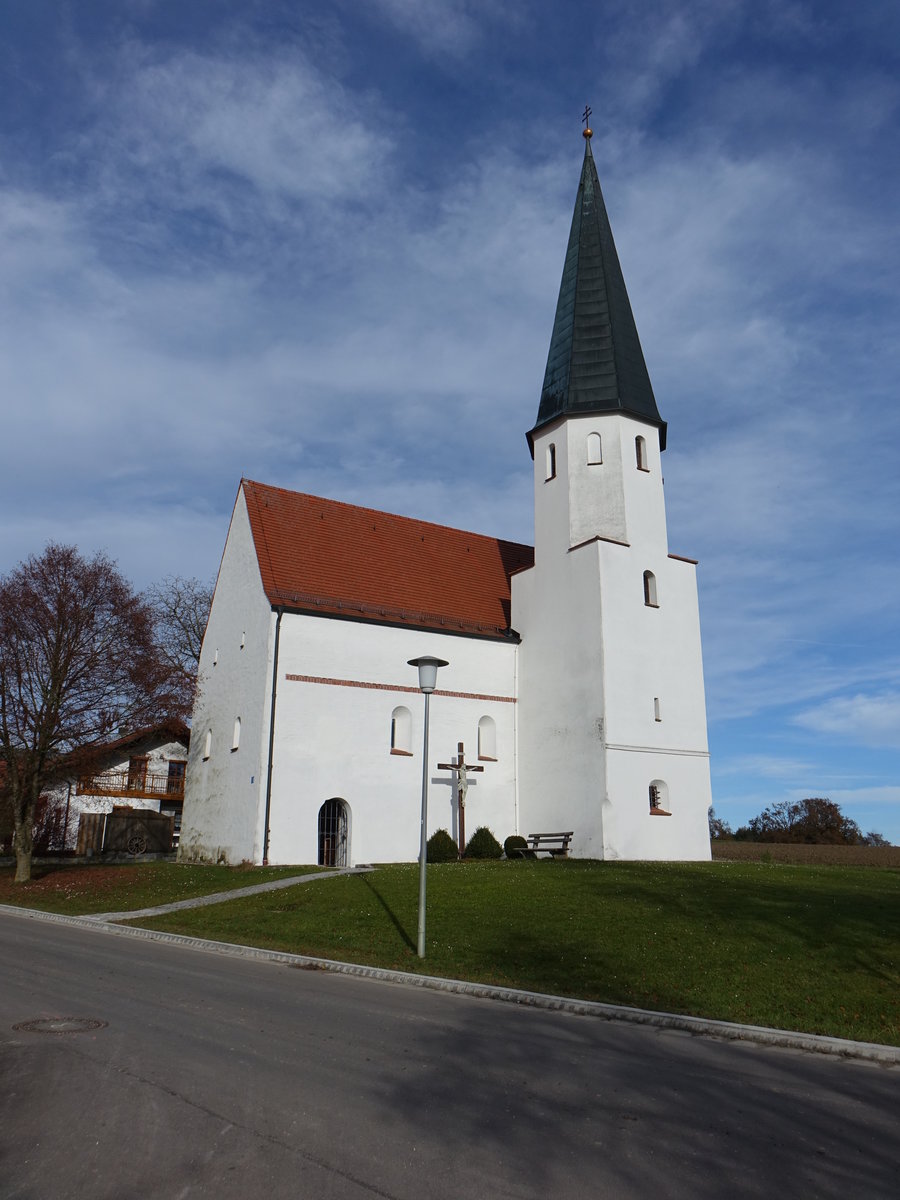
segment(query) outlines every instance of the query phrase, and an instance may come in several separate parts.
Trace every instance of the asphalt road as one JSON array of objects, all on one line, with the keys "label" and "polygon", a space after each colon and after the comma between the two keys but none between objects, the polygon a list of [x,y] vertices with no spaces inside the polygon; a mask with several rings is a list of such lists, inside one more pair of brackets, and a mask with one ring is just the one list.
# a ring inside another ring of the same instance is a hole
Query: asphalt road
[{"label": "asphalt road", "polygon": [[[143,1198],[399,1198],[540,1197],[643,1198],[838,1197],[842,1200],[897,1196],[900,1189],[900,1069],[638,1027],[192,950],[0,914],[0,1195],[5,1200],[139,1200]],[[16,1032],[14,1024],[46,1017],[96,1018],[108,1024],[89,1033]]]}]

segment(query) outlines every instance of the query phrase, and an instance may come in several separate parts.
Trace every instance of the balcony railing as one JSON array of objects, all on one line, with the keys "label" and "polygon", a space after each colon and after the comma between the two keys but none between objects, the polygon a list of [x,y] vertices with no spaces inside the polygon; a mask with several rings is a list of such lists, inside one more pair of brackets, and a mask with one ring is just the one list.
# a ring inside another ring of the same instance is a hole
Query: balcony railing
[{"label": "balcony railing", "polygon": [[167,775],[125,771],[123,772],[111,772],[79,778],[77,785],[77,794],[87,795],[152,799],[161,798],[177,801],[184,801],[184,775],[174,776]]}]

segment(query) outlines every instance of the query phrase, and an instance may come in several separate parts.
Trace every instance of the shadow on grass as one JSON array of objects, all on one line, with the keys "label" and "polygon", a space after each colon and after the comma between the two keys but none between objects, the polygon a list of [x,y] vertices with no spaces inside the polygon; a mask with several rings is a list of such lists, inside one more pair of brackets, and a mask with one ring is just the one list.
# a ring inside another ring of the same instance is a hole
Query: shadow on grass
[{"label": "shadow on grass", "polygon": [[372,882],[370,876],[364,874],[362,881],[378,902],[408,948],[414,951],[417,949],[416,943],[408,933],[392,909],[378,889]]}]

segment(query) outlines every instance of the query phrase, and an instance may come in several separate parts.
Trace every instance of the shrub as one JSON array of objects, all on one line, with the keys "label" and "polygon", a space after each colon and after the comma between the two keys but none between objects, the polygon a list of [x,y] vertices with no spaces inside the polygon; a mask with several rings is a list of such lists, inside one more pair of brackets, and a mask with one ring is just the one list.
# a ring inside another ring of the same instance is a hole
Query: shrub
[{"label": "shrub", "polygon": [[520,835],[511,835],[505,839],[504,846],[504,852],[507,859],[516,859],[524,857],[523,851],[527,850],[528,844],[525,838]]},{"label": "shrub", "polygon": [[449,833],[443,829],[439,829],[427,840],[427,861],[432,863],[455,862],[459,860],[459,852],[456,843]]},{"label": "shrub", "polygon": [[482,826],[475,831],[465,848],[464,857],[475,859],[499,859],[502,854],[502,848],[490,830],[486,827]]}]

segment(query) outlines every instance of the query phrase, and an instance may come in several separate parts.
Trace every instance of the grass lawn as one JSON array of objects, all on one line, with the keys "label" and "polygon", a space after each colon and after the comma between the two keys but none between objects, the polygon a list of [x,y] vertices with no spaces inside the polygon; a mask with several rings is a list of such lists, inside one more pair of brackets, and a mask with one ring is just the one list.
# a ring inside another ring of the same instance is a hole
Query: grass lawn
[{"label": "grass lawn", "polygon": [[856,867],[812,867],[765,863],[659,864],[544,860],[431,865],[428,875],[428,935],[426,960],[416,958],[417,868],[414,864],[386,866],[369,875],[349,876],[138,922],[152,928],[324,957],[591,999],[870,1041],[900,1044],[900,870]]},{"label": "grass lawn", "polygon": [[15,867],[0,868],[0,903],[9,904],[67,914],[85,914],[134,910],[201,896],[220,891],[243,888],[272,880],[322,870],[316,867],[258,868],[184,865],[158,861],[120,865],[69,865],[37,866],[31,883],[16,885],[14,881]]}]

